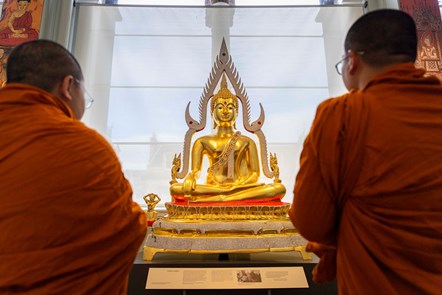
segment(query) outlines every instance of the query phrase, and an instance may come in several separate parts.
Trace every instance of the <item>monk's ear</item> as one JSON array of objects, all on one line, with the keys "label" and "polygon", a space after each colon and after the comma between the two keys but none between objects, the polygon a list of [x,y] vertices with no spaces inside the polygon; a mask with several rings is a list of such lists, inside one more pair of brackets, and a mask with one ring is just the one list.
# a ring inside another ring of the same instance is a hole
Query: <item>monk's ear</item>
[{"label": "monk's ear", "polygon": [[348,68],[348,71],[350,75],[354,75],[357,71],[359,68],[361,64],[360,58],[355,52],[351,51],[349,51],[348,54],[348,60],[347,64]]},{"label": "monk's ear", "polygon": [[72,75],[67,75],[69,76],[64,77],[60,84],[59,83],[59,88],[58,90],[60,95],[65,99],[71,101],[73,100],[71,93],[72,90],[75,85],[75,80]]}]

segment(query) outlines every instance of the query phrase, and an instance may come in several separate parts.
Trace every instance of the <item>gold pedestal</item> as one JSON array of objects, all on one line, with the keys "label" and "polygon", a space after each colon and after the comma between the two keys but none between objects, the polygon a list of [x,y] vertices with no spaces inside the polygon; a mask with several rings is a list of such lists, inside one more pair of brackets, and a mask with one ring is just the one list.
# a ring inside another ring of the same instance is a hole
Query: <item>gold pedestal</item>
[{"label": "gold pedestal", "polygon": [[286,212],[290,205],[286,203],[268,205],[264,204],[236,206],[220,206],[200,205],[196,206],[186,205],[166,204],[169,215],[156,221],[152,227],[152,233],[148,236],[144,250],[144,260],[152,260],[157,253],[179,253],[198,254],[221,253],[245,253],[299,251],[306,260],[311,259],[311,255],[305,251],[306,240],[298,233],[287,216]]}]

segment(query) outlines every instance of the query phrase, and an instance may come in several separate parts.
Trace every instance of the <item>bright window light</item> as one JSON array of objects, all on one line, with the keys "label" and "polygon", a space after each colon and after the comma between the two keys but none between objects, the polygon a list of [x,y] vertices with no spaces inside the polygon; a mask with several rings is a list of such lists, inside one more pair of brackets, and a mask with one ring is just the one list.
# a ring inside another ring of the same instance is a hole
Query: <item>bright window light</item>
[{"label": "bright window light", "polygon": [[[308,132],[318,104],[326,98],[342,94],[346,91],[340,76],[336,72],[334,66],[344,53],[343,40],[348,27],[363,13],[362,7],[329,6],[289,7],[246,7],[219,9],[200,6],[190,7],[80,5],[73,52],[82,66],[87,88],[95,99],[94,106],[87,111],[83,119],[85,123],[105,136],[112,144],[123,166],[124,173],[131,183],[136,201],[144,205],[143,195],[156,192],[161,198],[160,208],[170,200],[169,186],[173,156],[182,152],[187,126],[185,122],[185,109],[190,101],[190,114],[197,119],[199,100],[224,36],[228,40],[230,53],[236,68],[248,94],[252,121],[258,117],[261,103],[265,111],[265,124],[263,128],[269,152],[277,153],[281,178],[288,191],[283,201],[291,202],[293,185],[299,166],[299,156],[305,136]],[[243,129],[241,117],[237,123],[238,130],[258,142],[256,136]],[[194,135],[193,140],[212,131],[209,123],[204,130]],[[198,183],[203,183],[205,177],[202,173]],[[263,176],[261,182],[267,183],[271,181]]]},{"label": "bright window light", "polygon": [[[236,6],[277,6],[292,5],[296,6],[309,5],[319,5],[321,1],[319,0],[236,0],[235,3]],[[119,0],[117,4],[130,5],[159,5],[182,6],[200,6],[205,5],[205,0]],[[341,4],[342,0],[335,1],[334,0],[335,4]]]}]

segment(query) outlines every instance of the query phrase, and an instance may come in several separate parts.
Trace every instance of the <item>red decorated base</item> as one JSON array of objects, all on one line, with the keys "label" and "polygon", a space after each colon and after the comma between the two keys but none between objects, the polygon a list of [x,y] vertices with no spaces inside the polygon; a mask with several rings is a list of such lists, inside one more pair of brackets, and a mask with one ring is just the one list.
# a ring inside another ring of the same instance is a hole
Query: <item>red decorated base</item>
[{"label": "red decorated base", "polygon": [[209,206],[213,207],[218,206],[234,206],[232,207],[241,206],[250,206],[257,205],[261,206],[264,205],[275,206],[287,204],[287,203],[281,201],[282,196],[272,197],[273,198],[254,199],[237,201],[215,202],[190,202],[188,197],[182,196],[173,196],[174,202],[168,202],[167,204],[177,205],[182,206],[189,206],[193,207],[204,206]]}]

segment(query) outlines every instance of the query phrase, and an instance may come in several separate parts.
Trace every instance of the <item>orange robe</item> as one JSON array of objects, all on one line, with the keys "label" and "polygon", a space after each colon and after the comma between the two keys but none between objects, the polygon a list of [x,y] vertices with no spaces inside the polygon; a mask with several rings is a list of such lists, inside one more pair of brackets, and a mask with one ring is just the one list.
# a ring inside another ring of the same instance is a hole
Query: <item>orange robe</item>
[{"label": "orange robe", "polygon": [[126,294],[127,280],[133,261],[146,233],[146,217],[138,205],[132,201],[132,190],[129,183],[124,177],[121,166],[112,148],[104,138],[73,117],[73,113],[65,103],[56,97],[40,89],[22,84],[10,84],[0,90],[0,294],[8,294],[16,292],[23,294]]},{"label": "orange robe", "polygon": [[442,288],[442,88],[439,80],[434,77],[424,77],[424,70],[416,69],[411,62],[390,67],[373,78],[364,89],[324,101],[319,107],[310,132],[304,144],[294,190],[294,201],[290,210],[290,217],[302,235],[308,240],[337,246],[336,266],[339,294],[441,294]]}]

